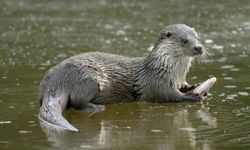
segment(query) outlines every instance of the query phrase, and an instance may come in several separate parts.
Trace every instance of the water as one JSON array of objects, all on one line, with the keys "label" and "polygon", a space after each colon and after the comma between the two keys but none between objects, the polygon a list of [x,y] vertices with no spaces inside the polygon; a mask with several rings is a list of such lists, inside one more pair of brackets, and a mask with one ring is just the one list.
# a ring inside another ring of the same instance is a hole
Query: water
[{"label": "water", "polygon": [[[250,149],[250,103],[249,99],[250,89],[249,72],[250,66],[249,59],[250,49],[249,42],[250,26],[249,13],[250,4],[249,0],[235,1],[220,1],[214,0],[204,1],[188,0],[122,1],[101,0],[97,1],[87,1],[76,0],[72,1],[60,0],[51,1],[27,0],[0,0],[0,132],[0,149],[47,149],[51,150],[58,149],[188,149],[201,149],[205,150],[216,149]],[[211,53],[212,58],[202,63],[196,62],[188,75],[188,82],[193,83],[201,82],[212,75],[217,77],[218,81],[205,102],[197,103],[140,104],[142,103],[118,104],[107,106],[106,110],[94,115],[84,112],[71,109],[64,114],[71,123],[80,129],[80,133],[56,133],[49,129],[41,127],[37,117],[39,106],[37,98],[37,88],[46,70],[67,57],[86,51],[100,51],[132,56],[145,55],[163,26],[174,23],[185,23],[195,27],[198,32],[206,48]]]}]

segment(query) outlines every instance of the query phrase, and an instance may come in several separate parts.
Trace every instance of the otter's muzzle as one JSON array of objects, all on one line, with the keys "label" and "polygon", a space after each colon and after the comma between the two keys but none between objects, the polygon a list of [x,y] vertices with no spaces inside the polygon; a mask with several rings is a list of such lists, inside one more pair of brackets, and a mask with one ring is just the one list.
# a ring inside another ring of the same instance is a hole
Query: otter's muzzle
[{"label": "otter's muzzle", "polygon": [[201,55],[203,53],[203,49],[202,46],[195,46],[193,50],[193,55]]}]

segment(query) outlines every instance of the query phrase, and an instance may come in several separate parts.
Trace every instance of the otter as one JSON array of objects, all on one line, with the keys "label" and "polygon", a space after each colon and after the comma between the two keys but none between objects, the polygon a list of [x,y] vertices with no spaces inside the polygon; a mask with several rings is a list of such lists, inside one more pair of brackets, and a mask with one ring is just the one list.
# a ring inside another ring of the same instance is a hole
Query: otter
[{"label": "otter", "polygon": [[201,43],[197,34],[194,29],[184,24],[174,24],[166,27],[160,31],[159,36],[155,43],[151,52],[145,57],[138,57],[132,58],[113,54],[97,52],[91,52],[79,54],[71,57],[63,61],[52,68],[47,72],[40,84],[39,97],[41,106],[39,116],[41,120],[47,123],[58,127],[64,130],[79,131],[75,127],[70,124],[62,115],[63,110],[70,107],[77,109],[97,108],[107,104],[123,102],[154,102],[158,103],[173,102],[177,102],[190,100],[199,101],[202,97],[191,92],[196,86],[190,85],[186,82],[186,77],[194,57],[206,53]]}]

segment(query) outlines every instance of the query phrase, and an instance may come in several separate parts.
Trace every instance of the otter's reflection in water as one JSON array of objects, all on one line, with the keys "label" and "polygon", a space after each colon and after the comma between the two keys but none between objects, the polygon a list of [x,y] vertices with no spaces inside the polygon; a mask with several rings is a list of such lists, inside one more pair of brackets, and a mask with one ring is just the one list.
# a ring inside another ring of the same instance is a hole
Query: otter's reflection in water
[{"label": "otter's reflection in water", "polygon": [[73,124],[79,128],[80,132],[72,132],[64,131],[49,127],[50,126],[40,123],[47,136],[48,140],[52,142],[54,146],[74,149],[85,148],[97,149],[95,148],[117,149],[184,149],[213,149],[213,144],[209,139],[204,137],[198,137],[199,131],[217,127],[217,123],[216,118],[211,115],[209,108],[203,104],[196,103],[166,104],[144,104],[132,103],[130,104],[123,104],[111,105],[104,111],[91,116],[87,117],[86,113],[82,113],[72,119],[74,120]]}]

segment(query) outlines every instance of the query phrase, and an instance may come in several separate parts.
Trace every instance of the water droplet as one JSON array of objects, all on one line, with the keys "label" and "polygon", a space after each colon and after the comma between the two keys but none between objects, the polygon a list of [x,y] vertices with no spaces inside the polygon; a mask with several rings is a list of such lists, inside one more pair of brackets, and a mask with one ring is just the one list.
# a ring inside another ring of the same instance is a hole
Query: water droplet
[{"label": "water droplet", "polygon": [[111,40],[106,40],[105,42],[106,44],[110,44],[111,42]]},{"label": "water droplet", "polygon": [[210,44],[214,42],[212,39],[207,39],[204,41],[206,44]]},{"label": "water droplet", "polygon": [[235,30],[233,30],[232,32],[231,30],[232,34],[236,34],[239,33]]},{"label": "water droplet", "polygon": [[48,59],[45,63],[41,63],[41,66],[47,66],[51,65],[51,61],[49,60]]},{"label": "water droplet", "polygon": [[36,103],[34,102],[29,102],[30,105],[31,103],[31,105]]},{"label": "water droplet", "polygon": [[216,60],[219,62],[227,62],[225,61],[229,58],[225,57],[223,57]]},{"label": "water droplet", "polygon": [[11,109],[15,108],[15,106],[9,106],[10,110]]},{"label": "water droplet", "polygon": [[245,89],[250,90],[250,87],[245,87]]},{"label": "water droplet", "polygon": [[88,145],[82,145],[79,147],[84,148],[90,148],[92,146]]},{"label": "water droplet", "polygon": [[250,94],[247,92],[238,92],[239,95],[245,96],[249,96]]},{"label": "water droplet", "polygon": [[111,25],[107,24],[103,27],[106,29],[113,29],[113,27]]},{"label": "water droplet", "polygon": [[222,97],[226,95],[225,93],[222,93],[217,96]]},{"label": "water droplet", "polygon": [[123,30],[118,30],[116,33],[117,36],[121,36],[126,34],[127,33]]},{"label": "water droplet", "polygon": [[76,43],[72,43],[71,45],[72,47],[76,47],[78,45]]},{"label": "water droplet", "polygon": [[232,80],[234,78],[230,77],[224,77],[224,80]]},{"label": "water droplet", "polygon": [[59,44],[58,46],[59,48],[63,48],[65,47],[61,44]]},{"label": "water droplet", "polygon": [[224,46],[220,45],[213,45],[212,48],[218,50],[223,50],[224,48]]},{"label": "water droplet", "polygon": [[231,68],[230,71],[239,71],[241,69],[237,68]]},{"label": "water droplet", "polygon": [[220,75],[222,76],[226,76],[228,75],[224,73],[222,74]]},{"label": "water droplet", "polygon": [[13,122],[10,121],[0,121],[0,124],[9,124]]},{"label": "water droplet", "polygon": [[34,127],[38,125],[35,124],[31,124],[27,127]]},{"label": "water droplet", "polygon": [[148,46],[148,51],[152,51],[154,47],[152,44],[149,48]]},{"label": "water droplet", "polygon": [[7,144],[11,142],[8,141],[0,141],[1,144]]},{"label": "water droplet", "polygon": [[234,68],[234,65],[225,65],[220,68],[224,69],[229,69]]},{"label": "water droplet", "polygon": [[45,70],[47,68],[43,67],[38,67],[39,70]]},{"label": "water droplet", "polygon": [[235,94],[230,94],[232,95],[228,95],[226,99],[232,100],[239,95]]},{"label": "water droplet", "polygon": [[128,37],[124,37],[124,41],[128,41],[129,40]]},{"label": "water droplet", "polygon": [[244,57],[248,57],[248,56],[243,50],[242,54],[239,55],[239,57],[246,58]]},{"label": "water droplet", "polygon": [[247,57],[249,56],[245,54],[242,54],[238,56],[244,58]]},{"label": "water droplet", "polygon": [[19,130],[18,132],[22,134],[32,133],[32,131]]},{"label": "water droplet", "polygon": [[232,48],[236,47],[236,44],[232,44],[230,45]]},{"label": "water droplet", "polygon": [[238,86],[232,85],[227,85],[223,87],[228,88],[232,89],[230,88],[236,88]]},{"label": "water droplet", "polygon": [[190,78],[192,79],[197,79],[198,77],[197,76],[193,76],[193,77]]},{"label": "water droplet", "polygon": [[197,130],[194,128],[190,127],[186,127],[184,128],[180,128],[180,130],[192,132],[195,132]]},{"label": "water droplet", "polygon": [[34,121],[28,121],[28,123],[32,124],[36,122]]},{"label": "water droplet", "polygon": [[150,132],[157,133],[164,132],[162,130],[158,129],[153,129],[151,130],[150,131]]}]

